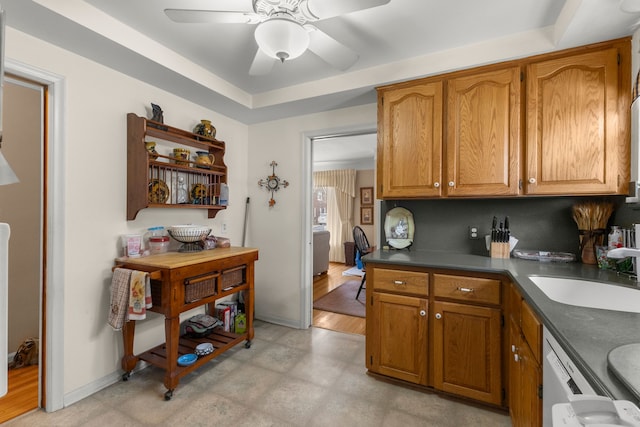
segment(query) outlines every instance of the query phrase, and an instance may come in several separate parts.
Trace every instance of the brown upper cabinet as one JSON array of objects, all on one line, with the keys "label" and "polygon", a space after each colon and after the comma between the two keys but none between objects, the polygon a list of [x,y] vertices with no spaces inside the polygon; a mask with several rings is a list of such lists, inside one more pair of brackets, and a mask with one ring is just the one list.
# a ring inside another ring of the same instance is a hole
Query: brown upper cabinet
[{"label": "brown upper cabinet", "polygon": [[503,195],[518,195],[520,140],[521,72],[519,66],[499,70],[473,74],[450,79],[447,83],[447,142],[446,146],[447,170],[447,187],[446,192],[448,196]]},{"label": "brown upper cabinet", "polygon": [[600,50],[535,62],[527,65],[527,128],[526,149],[527,161],[526,194],[610,194],[627,192],[628,172],[628,156],[622,157],[629,146],[628,125],[630,86],[629,73],[621,70],[630,68],[629,46],[621,43]]},{"label": "brown upper cabinet", "polygon": [[415,198],[439,196],[441,192],[442,164],[442,131],[443,89],[441,81],[437,80],[398,86],[391,90],[379,92],[378,129],[378,194],[387,197],[410,197]]},{"label": "brown upper cabinet", "polygon": [[485,196],[626,194],[628,188],[630,143],[629,124],[631,55],[629,38],[582,47],[378,88],[378,194],[380,198],[479,197]]}]

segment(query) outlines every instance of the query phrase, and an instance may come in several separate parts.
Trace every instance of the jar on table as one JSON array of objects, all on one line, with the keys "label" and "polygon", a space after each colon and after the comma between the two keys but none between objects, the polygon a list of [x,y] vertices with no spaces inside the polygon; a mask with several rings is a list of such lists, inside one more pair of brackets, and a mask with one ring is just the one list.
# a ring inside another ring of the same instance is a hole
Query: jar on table
[{"label": "jar on table", "polygon": [[169,247],[170,239],[167,232],[164,227],[160,226],[149,228],[145,236],[147,242],[147,246],[151,254],[156,254],[163,253],[167,252]]}]

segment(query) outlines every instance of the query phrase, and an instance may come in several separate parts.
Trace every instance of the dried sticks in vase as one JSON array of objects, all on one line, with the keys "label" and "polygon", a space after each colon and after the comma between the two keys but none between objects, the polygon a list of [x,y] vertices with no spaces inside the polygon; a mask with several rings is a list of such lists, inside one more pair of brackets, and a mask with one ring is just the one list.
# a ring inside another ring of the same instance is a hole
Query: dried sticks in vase
[{"label": "dried sticks in vase", "polygon": [[578,227],[580,233],[579,240],[580,238],[579,250],[583,263],[590,264],[596,264],[597,262],[595,251],[595,247],[603,244],[607,224],[613,211],[613,204],[610,202],[601,202],[589,201],[576,204],[572,207],[572,216]]}]

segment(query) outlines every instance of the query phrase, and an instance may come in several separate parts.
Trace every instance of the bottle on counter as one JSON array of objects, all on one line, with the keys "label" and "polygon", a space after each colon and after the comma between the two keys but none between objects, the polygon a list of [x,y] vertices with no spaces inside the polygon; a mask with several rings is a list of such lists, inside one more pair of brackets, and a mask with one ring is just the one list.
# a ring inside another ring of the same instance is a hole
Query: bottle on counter
[{"label": "bottle on counter", "polygon": [[612,249],[619,248],[624,246],[624,234],[622,229],[618,226],[612,226],[610,232],[608,236],[608,249]]}]

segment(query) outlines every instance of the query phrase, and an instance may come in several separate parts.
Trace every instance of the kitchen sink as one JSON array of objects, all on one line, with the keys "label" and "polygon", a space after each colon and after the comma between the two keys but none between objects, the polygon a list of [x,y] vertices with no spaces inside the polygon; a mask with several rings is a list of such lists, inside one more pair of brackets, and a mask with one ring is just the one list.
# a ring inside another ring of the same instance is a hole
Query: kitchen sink
[{"label": "kitchen sink", "polygon": [[587,280],[540,276],[529,276],[529,279],[548,297],[554,301],[569,305],[626,312],[640,313],[640,289]]}]

